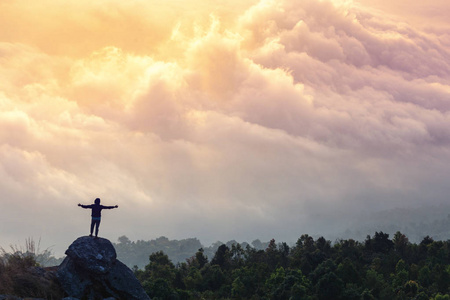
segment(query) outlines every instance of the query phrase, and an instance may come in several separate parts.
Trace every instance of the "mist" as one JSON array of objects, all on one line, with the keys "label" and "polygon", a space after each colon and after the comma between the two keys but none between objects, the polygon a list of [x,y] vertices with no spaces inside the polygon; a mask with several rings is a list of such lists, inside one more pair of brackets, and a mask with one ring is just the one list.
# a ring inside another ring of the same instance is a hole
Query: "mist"
[{"label": "mist", "polygon": [[[440,12],[450,10],[449,4],[439,1],[427,1],[427,10],[415,4],[404,10],[383,1],[247,1],[236,3],[195,6],[192,2],[112,1],[103,7],[87,1],[68,2],[65,6],[49,0],[46,5],[30,6],[25,0],[0,4],[0,171],[1,226],[0,247],[23,243],[27,237],[41,238],[42,247],[50,247],[60,254],[77,237],[89,233],[90,213],[77,207],[77,203],[90,204],[98,196],[104,205],[119,205],[119,209],[103,212],[100,235],[115,241],[119,236],[147,240],[161,236],[177,239],[196,237],[206,244],[233,239],[250,242],[256,239],[293,242],[304,233],[336,238],[364,223],[364,217],[394,210],[430,211],[423,207],[431,207],[443,213],[435,218],[444,218],[448,196],[450,125],[450,28]],[[391,230],[407,228],[392,217],[380,224],[392,223]],[[423,215],[415,213],[412,222],[419,223]],[[366,231],[382,228],[375,224]]]}]

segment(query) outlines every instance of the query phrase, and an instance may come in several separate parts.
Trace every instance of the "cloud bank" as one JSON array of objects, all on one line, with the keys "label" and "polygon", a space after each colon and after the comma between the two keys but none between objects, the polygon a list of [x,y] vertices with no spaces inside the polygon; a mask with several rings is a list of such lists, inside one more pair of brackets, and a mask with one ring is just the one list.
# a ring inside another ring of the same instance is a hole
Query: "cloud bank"
[{"label": "cloud bank", "polygon": [[191,1],[111,1],[101,6],[87,1],[60,4],[47,0],[47,5],[30,5],[24,1],[0,3],[0,96],[0,183],[2,232],[0,244],[19,243],[28,236],[38,237],[61,252],[75,237],[88,233],[89,213],[76,207],[78,203],[88,203],[99,196],[106,205],[119,204],[119,210],[105,211],[100,233],[111,240],[125,234],[132,239],[149,239],[163,235],[173,238],[199,237],[201,241],[271,239],[294,241],[303,233],[326,234],[345,228],[352,217],[363,211],[375,211],[396,207],[443,203],[447,200],[450,154],[450,30],[439,17],[432,19],[432,11],[449,10],[449,4],[433,0],[422,15],[413,9],[401,12],[381,1],[241,1],[194,6]]}]

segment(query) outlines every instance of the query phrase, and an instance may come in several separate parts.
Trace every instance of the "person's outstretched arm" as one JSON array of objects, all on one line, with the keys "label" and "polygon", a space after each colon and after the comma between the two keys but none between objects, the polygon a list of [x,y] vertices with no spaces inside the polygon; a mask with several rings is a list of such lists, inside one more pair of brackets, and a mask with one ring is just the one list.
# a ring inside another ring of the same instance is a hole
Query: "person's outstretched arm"
[{"label": "person's outstretched arm", "polygon": [[89,208],[91,208],[91,205],[86,205],[78,204],[78,206],[86,209]]},{"label": "person's outstretched arm", "polygon": [[108,209],[118,208],[118,205],[114,205],[116,206],[104,206],[101,208]]}]

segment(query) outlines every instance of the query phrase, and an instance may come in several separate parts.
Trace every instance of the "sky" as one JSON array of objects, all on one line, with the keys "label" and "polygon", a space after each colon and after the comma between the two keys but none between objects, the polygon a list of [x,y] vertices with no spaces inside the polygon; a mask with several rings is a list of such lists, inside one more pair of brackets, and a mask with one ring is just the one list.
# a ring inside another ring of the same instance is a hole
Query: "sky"
[{"label": "sky", "polygon": [[119,236],[145,240],[165,236],[171,239],[198,237],[203,244],[234,239],[238,241],[268,240],[295,241],[303,234],[327,234],[342,230],[356,215],[401,207],[415,207],[448,203],[450,169],[450,24],[446,19],[450,13],[450,2],[443,0],[418,1],[352,0],[205,0],[53,1],[0,0],[0,246],[21,245],[30,237],[60,254],[78,237],[89,233],[90,211],[77,207],[77,203],[90,204],[98,196],[104,205],[119,205],[118,209],[103,211],[99,235],[116,242]]}]

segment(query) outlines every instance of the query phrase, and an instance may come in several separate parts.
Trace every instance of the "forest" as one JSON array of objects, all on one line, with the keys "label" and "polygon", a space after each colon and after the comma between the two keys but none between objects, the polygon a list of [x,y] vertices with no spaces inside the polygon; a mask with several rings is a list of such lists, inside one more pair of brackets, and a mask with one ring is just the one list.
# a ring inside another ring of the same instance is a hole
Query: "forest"
[{"label": "forest", "polygon": [[[398,231],[390,238],[389,234],[380,231],[362,241],[343,239],[332,242],[322,237],[316,239],[305,233],[291,246],[283,242],[279,243],[272,239],[268,244],[256,240],[250,244],[233,242],[222,244],[216,243],[207,249],[199,248],[185,260],[180,259],[201,243],[196,239],[171,241],[164,237],[153,241],[133,243],[125,237],[119,238],[119,243],[115,245],[118,254],[122,251],[148,248],[151,244],[150,250],[165,248],[174,257],[178,258],[177,262],[172,261],[167,253],[163,250],[154,251],[147,255],[147,263],[143,267],[135,266],[131,269],[150,297],[155,300],[228,299],[242,299],[259,300],[284,299],[288,300],[305,299],[311,300],[368,299],[413,299],[450,300],[450,240],[443,241],[427,236],[417,243],[410,242],[407,236]],[[30,267],[54,264],[58,262],[47,250],[37,254],[33,242],[28,241],[25,251],[18,249],[13,254],[1,249],[0,258],[0,294],[24,295],[24,281],[30,286],[34,277],[26,274]],[[26,293],[28,297],[39,297],[47,299],[59,299],[52,296],[58,294],[42,287],[39,289],[28,289]],[[137,255],[132,255],[129,259],[135,259]],[[176,254],[177,247],[181,252]]]},{"label": "forest", "polygon": [[[139,268],[144,268],[148,263],[150,254],[155,252],[162,251],[168,256],[172,263],[176,264],[185,261],[196,253],[198,249],[202,248],[205,256],[209,257],[213,257],[218,248],[223,244],[225,244],[229,247],[237,243],[234,239],[225,243],[218,241],[209,246],[205,246],[196,238],[192,238],[177,240],[171,240],[164,236],[148,241],[143,240],[131,241],[127,236],[122,236],[118,238],[118,243],[113,243],[117,253],[117,257],[130,268],[136,266]],[[258,238],[251,243],[251,247],[260,250],[265,250],[270,242],[261,242]],[[249,244],[244,242],[239,245],[244,248]]]},{"label": "forest", "polygon": [[449,299],[450,269],[450,241],[436,241],[427,235],[420,243],[411,243],[407,236],[398,231],[391,239],[388,234],[376,231],[373,236],[368,236],[362,243],[351,239],[337,241],[333,243],[321,237],[316,240],[308,235],[302,235],[294,246],[290,247],[285,243],[277,243],[272,239],[265,250],[259,250],[249,245],[245,247],[237,243],[230,246],[224,244],[219,246],[213,257],[209,258],[202,247],[191,257],[184,262],[174,264],[162,250],[151,254],[147,265],[142,269],[135,267],[133,271],[152,299],[307,299],[311,300],[338,299]]}]

